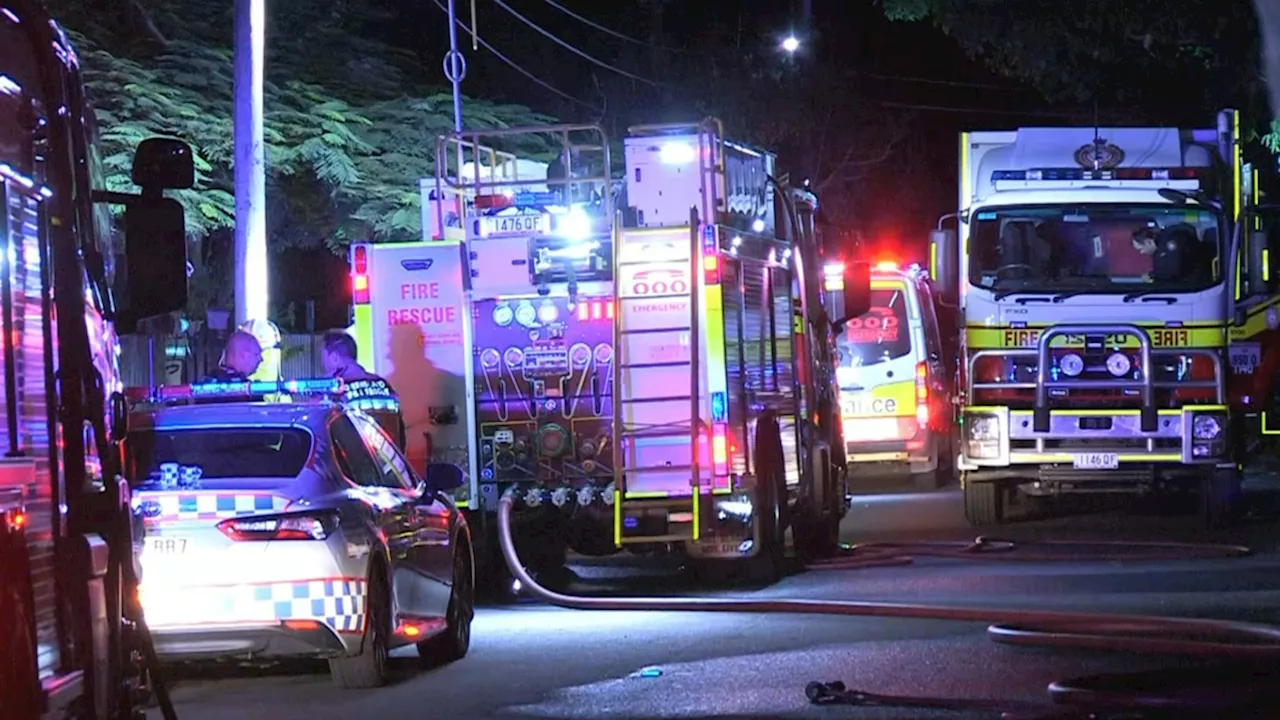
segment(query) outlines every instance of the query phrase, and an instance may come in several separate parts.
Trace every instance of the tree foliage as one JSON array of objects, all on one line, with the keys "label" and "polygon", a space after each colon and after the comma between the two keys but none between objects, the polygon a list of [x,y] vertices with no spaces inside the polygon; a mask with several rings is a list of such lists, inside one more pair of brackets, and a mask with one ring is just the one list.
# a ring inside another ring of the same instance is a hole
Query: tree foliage
[{"label": "tree foliage", "polygon": [[[452,97],[420,76],[417,59],[359,34],[360,15],[350,11],[345,2],[300,1],[272,4],[264,108],[269,244],[275,248],[327,246],[337,251],[353,240],[401,240],[421,237],[418,179],[434,172],[435,136],[452,130]],[[86,83],[98,110],[108,187],[132,191],[129,170],[133,149],[142,138],[155,135],[177,136],[193,143],[199,179],[195,190],[176,194],[187,209],[189,235],[195,240],[234,226],[233,72],[231,3],[211,5],[188,0],[151,0],[131,3],[82,3],[54,9],[71,31],[82,58]],[[552,122],[525,107],[466,98],[466,125],[475,128]]]},{"label": "tree foliage", "polygon": [[1106,3],[1081,0],[1033,3],[1010,0],[879,0],[889,18],[899,21],[932,21],[974,57],[982,58],[996,72],[1031,83],[1049,100],[1061,102],[1142,105],[1180,102],[1202,115],[1204,107],[1234,106],[1263,118],[1256,21],[1249,0],[1130,0]]}]

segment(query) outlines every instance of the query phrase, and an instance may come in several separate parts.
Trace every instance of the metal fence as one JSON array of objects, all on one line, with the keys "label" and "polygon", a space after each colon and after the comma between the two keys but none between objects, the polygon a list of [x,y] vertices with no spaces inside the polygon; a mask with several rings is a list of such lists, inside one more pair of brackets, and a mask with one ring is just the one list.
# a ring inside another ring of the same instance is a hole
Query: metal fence
[{"label": "metal fence", "polygon": [[[129,335],[121,337],[121,371],[125,387],[197,382],[216,367],[222,351],[222,339],[195,335],[159,336]],[[317,377],[324,374],[320,358],[321,334],[292,333],[282,335],[281,350],[281,377],[286,378],[300,378]]]}]

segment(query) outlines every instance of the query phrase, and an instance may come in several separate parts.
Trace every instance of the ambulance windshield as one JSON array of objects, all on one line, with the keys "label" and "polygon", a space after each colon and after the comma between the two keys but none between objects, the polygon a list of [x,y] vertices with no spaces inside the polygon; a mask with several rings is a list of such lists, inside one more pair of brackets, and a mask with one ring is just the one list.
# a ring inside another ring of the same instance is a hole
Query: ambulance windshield
[{"label": "ambulance windshield", "polygon": [[1143,292],[1147,291],[1186,292],[1204,289],[1222,280],[1219,213],[1207,208],[1152,204],[1135,205],[1097,204],[980,209],[974,213],[969,242],[969,280],[974,286],[1005,292]]},{"label": "ambulance windshield", "polygon": [[853,368],[890,361],[912,353],[905,294],[900,287],[889,288],[873,288],[871,295],[871,309],[866,313],[849,321],[836,341],[839,354],[839,367]]}]

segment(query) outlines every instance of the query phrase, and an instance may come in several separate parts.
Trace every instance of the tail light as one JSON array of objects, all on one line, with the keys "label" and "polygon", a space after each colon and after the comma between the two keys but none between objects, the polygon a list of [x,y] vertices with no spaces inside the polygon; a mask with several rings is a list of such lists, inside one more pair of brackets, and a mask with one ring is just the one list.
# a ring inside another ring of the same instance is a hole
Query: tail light
[{"label": "tail light", "polygon": [[367,274],[367,247],[360,245],[352,247],[352,288],[353,304],[366,304],[370,303],[369,288],[369,280]]},{"label": "tail light", "polygon": [[709,285],[714,285],[719,284],[721,280],[719,256],[714,254],[710,254],[703,257],[704,284]]},{"label": "tail light", "polygon": [[239,542],[248,541],[325,540],[336,530],[338,523],[337,514],[332,512],[318,513],[307,512],[294,514],[270,516],[256,516],[224,520],[217,525],[218,529],[231,540]]},{"label": "tail light", "polygon": [[928,384],[929,376],[927,363],[918,363],[916,367],[915,380],[916,406],[916,422],[922,428],[929,425],[929,391]]},{"label": "tail light", "polygon": [[728,475],[728,449],[727,426],[719,423],[713,425],[712,434],[712,448],[713,470],[716,476]]}]

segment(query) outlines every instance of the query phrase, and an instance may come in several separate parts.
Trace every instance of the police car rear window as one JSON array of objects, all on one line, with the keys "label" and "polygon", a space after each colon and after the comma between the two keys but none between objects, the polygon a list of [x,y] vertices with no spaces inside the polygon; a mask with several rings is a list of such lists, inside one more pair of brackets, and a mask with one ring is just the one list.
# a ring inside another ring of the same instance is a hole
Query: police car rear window
[{"label": "police car rear window", "polygon": [[840,365],[850,367],[864,366],[889,361],[910,354],[912,350],[904,290],[896,288],[878,288],[871,291],[871,309],[866,313],[849,321],[837,342],[841,354]]},{"label": "police car rear window", "polygon": [[312,437],[302,429],[287,428],[210,428],[136,431],[129,434],[126,444],[130,482],[148,489],[178,489],[211,480],[285,478],[295,478],[302,470],[310,454]]}]

